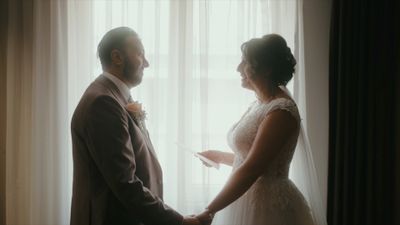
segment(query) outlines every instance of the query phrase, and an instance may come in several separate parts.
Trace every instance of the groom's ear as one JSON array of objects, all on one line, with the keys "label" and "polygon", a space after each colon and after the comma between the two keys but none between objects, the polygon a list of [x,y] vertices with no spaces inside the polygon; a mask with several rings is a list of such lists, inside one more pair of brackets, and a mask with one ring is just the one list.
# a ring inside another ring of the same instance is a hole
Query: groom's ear
[{"label": "groom's ear", "polygon": [[111,63],[117,66],[122,66],[124,60],[123,59],[123,55],[121,51],[116,49],[115,49],[111,51]]}]

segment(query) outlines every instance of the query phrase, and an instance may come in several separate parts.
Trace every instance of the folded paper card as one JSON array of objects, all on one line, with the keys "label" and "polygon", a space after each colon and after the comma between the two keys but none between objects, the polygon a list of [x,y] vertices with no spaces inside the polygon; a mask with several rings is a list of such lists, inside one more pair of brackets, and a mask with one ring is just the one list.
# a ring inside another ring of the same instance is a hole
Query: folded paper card
[{"label": "folded paper card", "polygon": [[220,164],[203,156],[196,152],[192,150],[188,147],[182,144],[178,143],[176,143],[176,144],[180,150],[182,150],[186,152],[188,152],[199,158],[200,160],[209,165],[217,169],[221,168],[220,167]]}]

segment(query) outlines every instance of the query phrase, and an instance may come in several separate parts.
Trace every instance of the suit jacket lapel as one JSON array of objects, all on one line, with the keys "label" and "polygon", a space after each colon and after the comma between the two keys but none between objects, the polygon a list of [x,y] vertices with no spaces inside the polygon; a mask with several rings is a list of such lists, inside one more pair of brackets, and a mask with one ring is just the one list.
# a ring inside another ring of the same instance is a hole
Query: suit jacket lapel
[{"label": "suit jacket lapel", "polygon": [[135,120],[125,108],[126,106],[129,102],[125,98],[121,92],[115,84],[106,77],[105,76],[101,76],[98,78],[97,79],[107,87],[109,87],[114,96],[119,102],[121,105],[127,112],[130,118],[136,126],[140,127],[138,121]]},{"label": "suit jacket lapel", "polygon": [[126,110],[129,116],[129,118],[132,122],[134,124],[138,127],[145,141],[150,152],[153,156],[153,157],[157,158],[154,148],[152,144],[149,136],[147,130],[142,130],[140,125],[139,122],[134,119],[126,109],[125,106],[129,103],[125,98],[116,85],[106,77],[101,75],[95,80],[101,83],[110,89],[114,96],[125,110]]}]

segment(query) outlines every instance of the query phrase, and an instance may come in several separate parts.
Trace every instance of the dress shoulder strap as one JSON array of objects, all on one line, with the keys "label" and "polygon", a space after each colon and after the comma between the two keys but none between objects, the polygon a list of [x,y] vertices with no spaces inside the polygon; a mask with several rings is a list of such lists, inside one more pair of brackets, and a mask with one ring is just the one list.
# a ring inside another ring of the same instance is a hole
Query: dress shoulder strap
[{"label": "dress shoulder strap", "polygon": [[275,99],[270,102],[270,106],[268,110],[267,114],[276,110],[284,110],[290,112],[292,116],[296,118],[297,121],[300,121],[300,117],[296,103],[291,99],[285,98],[278,98],[276,99]]}]

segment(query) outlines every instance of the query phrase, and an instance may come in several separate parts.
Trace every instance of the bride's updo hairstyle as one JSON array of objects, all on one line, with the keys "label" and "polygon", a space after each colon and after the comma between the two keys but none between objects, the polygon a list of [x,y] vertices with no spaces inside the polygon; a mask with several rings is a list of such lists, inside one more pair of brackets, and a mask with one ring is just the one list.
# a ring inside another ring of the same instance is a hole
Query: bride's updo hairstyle
[{"label": "bride's updo hairstyle", "polygon": [[[293,55],[284,38],[277,34],[269,34],[264,36],[261,38],[255,38],[248,41],[242,44],[241,48],[243,55],[245,59],[250,65],[255,74],[265,76],[270,83],[270,85],[277,86],[281,85],[285,86],[291,79],[295,70],[296,61]],[[268,70],[271,73],[264,73]]]}]

